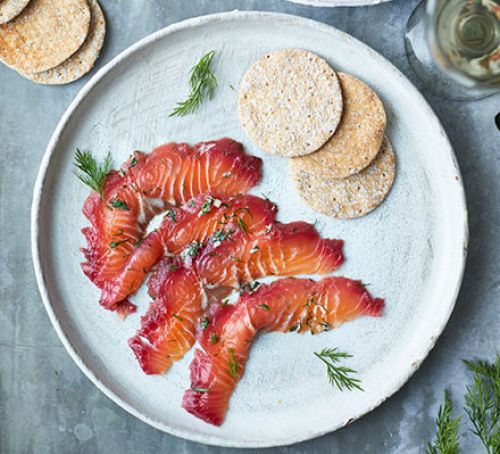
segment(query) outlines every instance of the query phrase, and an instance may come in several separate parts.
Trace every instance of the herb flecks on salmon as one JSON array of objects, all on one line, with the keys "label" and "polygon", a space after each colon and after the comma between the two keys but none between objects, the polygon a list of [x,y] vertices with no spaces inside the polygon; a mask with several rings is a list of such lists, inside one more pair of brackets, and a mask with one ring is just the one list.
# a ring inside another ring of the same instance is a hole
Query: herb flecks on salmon
[{"label": "herb flecks on salmon", "polygon": [[[96,188],[100,192],[93,192],[85,202],[83,212],[92,225],[82,230],[87,240],[87,248],[83,249],[86,260],[82,265],[83,270],[96,286],[102,288],[119,278],[127,267],[147,271],[164,252],[160,250],[145,255],[134,253],[134,249],[142,242],[148,222],[157,214],[182,204],[202,194],[209,194],[216,198],[230,197],[245,193],[257,183],[261,174],[261,159],[244,154],[241,144],[230,139],[222,139],[212,142],[203,142],[192,147],[186,144],[170,143],[157,148],[148,155],[137,151],[119,171],[112,171],[107,174],[104,184]],[[102,298],[103,305],[109,309],[117,309],[120,302]],[[156,245],[155,238],[150,238],[149,246]],[[223,177],[230,172],[231,178]]]},{"label": "herb flecks on salmon", "polygon": [[[372,297],[360,282],[340,277],[330,277],[316,282],[309,279],[286,278],[267,285],[262,285],[253,292],[245,292],[235,305],[214,305],[209,312],[211,323],[199,334],[199,340],[203,350],[198,349],[191,365],[191,386],[184,395],[183,406],[186,410],[202,420],[215,425],[220,425],[223,421],[229,405],[230,398],[243,374],[253,340],[258,332],[310,332],[314,334],[336,327],[342,323],[364,315],[377,317],[381,315],[384,305],[384,300]],[[196,389],[205,389],[201,393]]]},{"label": "herb flecks on salmon", "polygon": [[149,270],[159,259],[165,250],[170,254],[181,254],[187,263],[191,263],[198,254],[200,250],[209,240],[214,244],[219,245],[226,241],[232,241],[233,234],[237,231],[239,223],[245,222],[248,235],[257,235],[263,233],[267,225],[274,222],[277,209],[273,203],[255,196],[247,195],[219,199],[211,198],[211,210],[206,209],[208,196],[200,195],[181,207],[175,207],[168,210],[161,224],[155,231],[150,233],[132,253],[122,272],[104,286],[100,302],[106,307],[110,307],[132,294],[141,286],[146,277],[143,268]]}]

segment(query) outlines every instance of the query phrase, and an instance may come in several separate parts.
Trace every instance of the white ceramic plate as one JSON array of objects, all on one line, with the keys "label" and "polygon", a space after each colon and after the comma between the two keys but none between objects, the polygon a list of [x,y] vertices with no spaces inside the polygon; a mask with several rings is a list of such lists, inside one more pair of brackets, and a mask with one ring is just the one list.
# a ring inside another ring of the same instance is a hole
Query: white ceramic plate
[{"label": "white ceramic plate", "polygon": [[347,6],[364,6],[375,5],[387,2],[392,0],[287,0],[294,3],[318,7],[324,7]]},{"label": "white ceramic plate", "polygon": [[[451,146],[438,120],[414,86],[383,57],[353,38],[324,24],[293,16],[253,12],[234,12],[188,20],[155,33],[123,52],[95,75],[81,91],[62,118],[48,146],[35,187],[32,214],[32,246],[37,281],[48,314],[65,347],[85,374],[108,396],[132,414],[155,427],[176,435],[209,444],[249,447],[291,444],[335,430],[373,409],[399,389],[422,362],[443,329],[454,306],[463,271],[467,234],[466,208],[460,175]],[[149,150],[167,140],[194,142],[228,136],[243,142],[249,152],[264,158],[264,179],[254,193],[267,193],[280,207],[280,221],[317,220],[321,234],[345,239],[347,261],[338,274],[364,279],[373,295],[387,298],[384,318],[363,318],[318,336],[273,333],[259,338],[252,350],[247,369],[231,401],[231,407],[225,423],[219,428],[207,425],[184,411],[180,405],[184,390],[189,386],[188,369],[192,352],[162,377],[146,376],[140,370],[126,342],[135,331],[149,301],[143,289],[135,299],[140,311],[123,322],[98,306],[98,292],[84,276],[80,268],[84,240],[79,229],[87,224],[80,210],[89,191],[71,174],[75,147],[90,149],[101,157],[110,149],[117,163],[122,163],[133,149]],[[389,118],[388,132],[397,154],[398,177],[387,202],[371,214],[356,221],[340,221],[317,214],[301,202],[288,176],[286,160],[261,153],[242,132],[236,109],[236,89],[246,68],[263,53],[285,47],[303,47],[324,56],[337,69],[357,75],[370,84],[383,98]],[[214,66],[220,84],[215,98],[193,115],[182,119],[168,116],[176,101],[185,96],[189,68],[210,49],[218,50]],[[329,385],[324,367],[311,353],[326,346],[337,347],[354,354],[348,365],[359,371],[366,392],[338,392]]]}]

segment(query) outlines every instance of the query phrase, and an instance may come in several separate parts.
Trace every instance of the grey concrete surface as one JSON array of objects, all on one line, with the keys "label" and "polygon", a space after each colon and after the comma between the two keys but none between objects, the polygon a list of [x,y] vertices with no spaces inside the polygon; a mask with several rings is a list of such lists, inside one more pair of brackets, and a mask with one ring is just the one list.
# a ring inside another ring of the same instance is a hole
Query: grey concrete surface
[{"label": "grey concrete surface", "polygon": [[[62,347],[45,314],[34,280],[30,253],[29,214],[33,184],[45,148],[59,118],[88,77],[71,85],[60,87],[36,86],[0,64],[0,453],[125,453],[142,452],[185,453],[232,452],[182,440],[156,430],[135,419],[106,398],[85,378]],[[433,420],[445,389],[448,385],[460,414],[463,403],[462,396],[468,377],[459,359],[477,356],[491,359],[499,348],[500,306],[500,133],[495,126],[494,117],[500,110],[500,96],[472,102],[445,101],[423,91],[442,121],[455,148],[465,181],[470,217],[470,237],[469,256],[464,281],[456,308],[444,333],[421,368],[400,392],[373,412],[338,432],[298,445],[266,451],[289,453],[420,453],[433,434]],[[109,22],[107,42],[97,66],[101,66],[138,39],[169,24],[193,16],[238,8],[280,11],[309,17],[332,25],[368,43],[414,80],[404,55],[403,36],[404,24],[417,1],[399,0],[369,8],[315,8],[296,5],[279,0],[101,0]],[[483,453],[477,440],[462,424],[461,444],[465,453]]]}]

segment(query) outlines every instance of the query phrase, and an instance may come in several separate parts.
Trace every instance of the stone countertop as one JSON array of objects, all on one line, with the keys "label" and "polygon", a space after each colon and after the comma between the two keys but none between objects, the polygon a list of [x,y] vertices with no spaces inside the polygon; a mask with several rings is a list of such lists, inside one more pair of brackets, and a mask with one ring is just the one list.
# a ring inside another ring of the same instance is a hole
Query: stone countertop
[{"label": "stone countertop", "polygon": [[[172,452],[195,453],[236,451],[205,446],[174,437],[156,430],[134,418],[105,397],[78,369],[64,349],[51,326],[40,299],[33,274],[30,249],[29,220],[33,185],[44,150],[59,119],[73,98],[90,76],[67,86],[53,87],[36,85],[0,64],[0,146],[2,161],[0,174],[0,453],[83,453]],[[500,96],[469,102],[445,101],[423,90],[424,94],[442,121],[455,149],[465,182],[470,220],[469,254],[464,281],[456,308],[446,329],[428,358],[403,389],[373,412],[347,427],[318,439],[273,451],[291,453],[420,453],[434,434],[434,419],[445,390],[448,386],[458,409],[462,408],[465,384],[469,377],[459,359],[477,356],[491,359],[500,347],[500,272],[500,133],[495,126],[494,117],[500,110]],[[403,34],[405,23],[417,0],[397,0],[377,6],[352,8],[316,8],[297,5],[280,0],[100,0],[108,18],[108,36],[98,67],[141,38],[167,25],[189,17],[236,9],[280,11],[300,15],[333,25],[368,44],[387,58],[415,82],[404,53]],[[461,438],[463,453],[483,452],[477,439],[463,427]]]}]

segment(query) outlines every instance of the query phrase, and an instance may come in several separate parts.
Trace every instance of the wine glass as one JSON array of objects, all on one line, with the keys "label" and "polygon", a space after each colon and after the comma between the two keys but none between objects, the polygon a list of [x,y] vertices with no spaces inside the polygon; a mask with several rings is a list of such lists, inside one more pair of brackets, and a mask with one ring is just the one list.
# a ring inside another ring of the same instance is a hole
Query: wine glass
[{"label": "wine glass", "polygon": [[422,0],[408,20],[405,36],[406,53],[411,66],[426,89],[444,98],[460,100],[480,99],[500,91],[500,0]]}]

